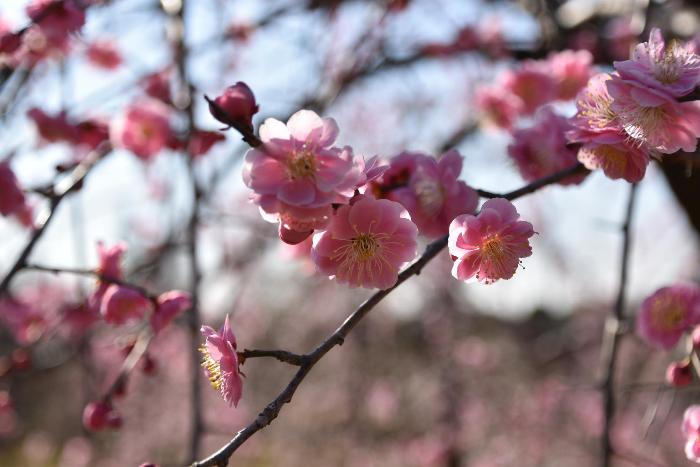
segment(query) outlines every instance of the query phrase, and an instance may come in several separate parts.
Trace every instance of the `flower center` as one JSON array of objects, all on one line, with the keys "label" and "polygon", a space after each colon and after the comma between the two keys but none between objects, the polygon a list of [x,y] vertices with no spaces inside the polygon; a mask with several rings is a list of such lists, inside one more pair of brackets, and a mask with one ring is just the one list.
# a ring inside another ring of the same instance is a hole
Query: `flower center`
[{"label": "flower center", "polygon": [[199,349],[203,356],[203,360],[201,365],[206,371],[209,378],[211,384],[216,390],[220,390],[223,383],[223,376],[220,365],[217,361],[212,358],[205,345],[202,345]]},{"label": "flower center", "polygon": [[443,187],[433,179],[424,178],[417,182],[414,189],[420,204],[427,213],[432,216],[437,214],[442,208],[444,197]]},{"label": "flower center", "polygon": [[502,261],[506,254],[506,249],[502,241],[499,236],[495,235],[496,236],[489,237],[482,245],[482,253],[492,261],[497,263]]},{"label": "flower center", "polygon": [[379,244],[376,239],[372,234],[364,233],[356,237],[352,241],[352,251],[356,260],[359,261],[366,261],[374,257],[377,251]]},{"label": "flower center", "polygon": [[663,132],[663,128],[668,116],[664,109],[660,107],[640,107],[631,111],[626,123],[625,129],[632,138],[639,139],[646,139],[654,135],[659,132]]},{"label": "flower center", "polygon": [[579,100],[578,105],[581,110],[581,114],[587,119],[591,127],[601,129],[607,127],[615,120],[616,116],[611,107],[611,99],[601,96],[594,96],[589,94],[589,100]]},{"label": "flower center", "polygon": [[661,60],[655,63],[654,72],[654,77],[660,82],[664,84],[670,84],[676,82],[680,77],[680,68],[678,61],[677,54],[678,43],[674,39],[664,51],[663,57]]},{"label": "flower center", "polygon": [[665,331],[673,331],[683,324],[686,316],[685,309],[681,303],[671,298],[665,297],[657,298],[652,305],[652,310],[653,322],[658,329]]},{"label": "flower center", "polygon": [[294,153],[288,162],[287,167],[289,176],[293,179],[298,179],[313,178],[317,171],[317,162],[314,154],[305,149],[298,153]]}]

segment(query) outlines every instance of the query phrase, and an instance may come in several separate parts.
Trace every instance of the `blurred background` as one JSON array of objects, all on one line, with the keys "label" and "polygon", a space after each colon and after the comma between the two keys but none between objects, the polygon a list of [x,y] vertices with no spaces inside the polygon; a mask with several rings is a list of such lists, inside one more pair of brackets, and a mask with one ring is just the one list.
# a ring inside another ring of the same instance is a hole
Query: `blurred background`
[{"label": "blurred background", "polygon": [[[421,274],[390,294],[346,340],[316,367],[278,419],[235,453],[232,466],[598,466],[603,415],[598,384],[602,325],[616,298],[628,184],[593,172],[581,185],[549,187],[515,202],[522,217],[535,225],[534,252],[514,278],[491,285],[463,284],[450,277],[451,260],[443,253]],[[699,41],[700,5],[695,0],[532,0],[510,1],[448,0],[264,0],[188,0],[184,8],[186,69],[194,89],[192,105],[196,127],[215,131],[222,126],[209,115],[203,95],[215,96],[232,83],[243,80],[253,89],[261,109],[255,127],[267,116],[285,120],[296,110],[307,107],[338,120],[341,144],[351,145],[358,154],[388,158],[406,149],[436,155],[453,146],[465,157],[462,179],[473,187],[501,193],[526,184],[506,153],[512,132],[486,126],[474,102],[474,92],[523,60],[543,59],[553,50],[589,49],[599,71],[607,71],[656,25],[669,37]],[[93,291],[93,279],[22,271],[12,282],[12,293],[32,308],[18,338],[16,321],[0,316],[0,466],[127,466],[149,461],[165,466],[186,464],[192,414],[191,338],[184,317],[150,343],[148,365],[138,364],[116,405],[125,422],[120,430],[95,434],[85,432],[80,419],[84,404],[99,397],[114,379],[137,330],[97,323],[75,333],[62,318]],[[311,350],[371,293],[347,289],[315,274],[305,250],[280,244],[274,225],[262,221],[240,177],[241,161],[247,146],[230,130],[225,140],[195,162],[193,173],[202,189],[197,236],[201,322],[218,327],[228,313],[242,348],[280,348],[302,353]],[[75,119],[111,119],[144,93],[144,80],[155,73],[175,73],[172,12],[181,9],[181,0],[106,0],[89,6],[84,27],[60,50],[43,43],[43,59],[19,64],[0,56],[0,159],[9,160],[23,187],[41,187],[56,180],[58,167],[78,160],[73,145],[47,142],[26,112],[35,107]],[[188,160],[168,149],[147,165],[128,152],[116,149],[94,167],[82,188],[59,206],[53,222],[31,256],[35,262],[61,267],[90,268],[97,264],[96,242],[129,244],[124,264],[128,280],[154,291],[191,288],[186,239],[193,203]],[[680,280],[698,280],[700,187],[691,154],[652,163],[639,189],[633,227],[627,315],[633,316],[640,301],[657,288]],[[619,405],[614,425],[615,466],[686,466],[680,427],[682,409],[697,398],[697,386],[675,391],[663,386],[663,370],[674,354],[653,351],[628,332],[622,341],[617,389]],[[229,408],[199,373],[204,412],[202,455],[213,452],[250,421],[287,383],[295,369],[272,360],[254,359],[245,364],[244,396],[238,408]],[[1,218],[0,275],[9,269],[32,233],[15,221]],[[0,0],[0,31],[28,26],[25,0]],[[100,69],[85,53],[96,40],[110,40],[123,60],[116,69]],[[574,103],[561,101],[554,106],[560,115],[574,115]],[[30,195],[38,213],[47,206],[41,196]],[[177,79],[171,84],[177,102]]]}]

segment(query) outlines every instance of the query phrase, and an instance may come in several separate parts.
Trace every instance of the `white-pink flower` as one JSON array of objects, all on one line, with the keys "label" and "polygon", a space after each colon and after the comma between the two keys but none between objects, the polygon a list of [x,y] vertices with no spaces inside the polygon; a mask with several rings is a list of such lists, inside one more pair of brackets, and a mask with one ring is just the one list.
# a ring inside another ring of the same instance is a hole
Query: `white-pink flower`
[{"label": "white-pink flower", "polygon": [[630,60],[614,62],[614,66],[620,76],[624,79],[635,81],[644,86],[667,94],[674,97],[679,97],[689,94],[700,84],[700,59],[691,43],[683,44],[678,41],[674,40],[666,44],[659,28],[653,28],[650,33],[649,41],[636,46]]},{"label": "white-pink flower", "polygon": [[585,87],[588,81],[593,74],[593,56],[588,50],[565,50],[560,52],[550,54],[547,60],[547,64],[555,80],[557,88],[557,99],[564,100],[573,99],[581,89]]},{"label": "white-pink flower", "polygon": [[146,161],[150,160],[167,146],[172,137],[172,131],[170,125],[170,113],[165,105],[154,99],[147,99],[135,103],[130,106],[120,115],[110,123],[110,138],[114,146],[126,149],[132,152],[138,157]]},{"label": "white-pink flower", "polygon": [[237,347],[236,339],[231,328],[228,315],[222,328],[219,332],[208,326],[202,326],[201,331],[205,339],[205,344],[199,349],[203,356],[203,366],[212,386],[221,393],[224,401],[237,407],[242,395],[242,381],[239,369],[239,363],[236,351]]},{"label": "white-pink flower", "polygon": [[691,405],[685,410],[681,429],[683,434],[686,438],[685,452],[687,459],[696,463],[700,463],[700,405]]},{"label": "white-pink flower", "polygon": [[384,199],[378,200],[366,195],[361,195],[353,200],[352,204],[339,207],[326,231],[315,235],[311,256],[319,272],[329,276],[341,283],[354,287],[388,289],[396,284],[400,267],[415,257],[417,247],[416,238],[418,229],[408,218],[402,205],[396,202]]},{"label": "white-pink flower", "polygon": [[521,259],[529,256],[533,253],[528,240],[535,232],[529,222],[519,220],[519,215],[512,203],[501,197],[485,202],[478,215],[460,215],[450,224],[448,243],[449,251],[455,262],[452,269],[452,275],[459,280],[468,281],[474,279],[488,284],[500,279],[510,279],[516,271]]},{"label": "white-pink flower", "polygon": [[348,202],[359,182],[363,179],[362,168],[355,163],[351,147],[346,147],[342,149],[332,146],[339,131],[337,125],[332,118],[322,118],[310,110],[302,110],[295,113],[286,124],[274,119],[267,119],[260,128],[260,137],[264,144],[259,148],[252,149],[247,153],[243,173],[244,183],[255,192],[253,199],[261,208],[267,220],[280,221],[283,227],[290,230],[301,232],[322,228],[327,224],[331,210],[331,204]]},{"label": "white-pink flower", "polygon": [[651,88],[636,81],[622,79],[614,75],[606,84],[609,92],[613,99],[611,108],[619,120],[626,133],[640,145],[644,145],[665,154],[670,154],[682,149],[690,153],[697,148],[697,140],[700,135],[700,101],[684,102],[677,102],[675,98],[662,91]]},{"label": "white-pink flower", "polygon": [[570,142],[582,144],[577,155],[579,161],[583,163],[585,167],[591,170],[602,169],[606,176],[612,179],[622,178],[630,182],[639,182],[644,176],[649,160],[649,152],[645,146],[633,143],[633,141],[625,131],[620,119],[613,109],[613,97],[609,94],[607,84],[613,77],[608,74],[601,73],[590,79],[586,87],[579,94],[576,101],[577,113],[570,121],[573,129],[567,131],[566,136]]}]

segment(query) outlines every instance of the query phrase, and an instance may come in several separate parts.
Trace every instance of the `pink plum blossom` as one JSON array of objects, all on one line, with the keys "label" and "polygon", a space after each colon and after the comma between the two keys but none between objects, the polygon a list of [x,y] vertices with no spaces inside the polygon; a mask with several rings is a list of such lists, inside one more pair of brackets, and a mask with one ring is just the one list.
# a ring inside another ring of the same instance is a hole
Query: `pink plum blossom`
[{"label": "pink plum blossom", "polygon": [[577,109],[577,114],[571,119],[572,129],[567,132],[566,136],[570,142],[581,144],[577,157],[589,170],[602,169],[606,176],[612,179],[622,178],[630,182],[638,182],[644,177],[649,160],[648,150],[642,146],[633,144],[623,128],[620,120],[612,108],[613,98],[608,92],[607,83],[612,79],[611,75],[601,73],[590,79],[587,86],[579,94],[576,101]]},{"label": "pink plum blossom", "polygon": [[[385,193],[384,197],[401,203],[407,210],[420,232],[430,238],[435,238],[447,234],[450,222],[458,215],[475,212],[478,202],[478,195],[474,190],[458,179],[462,169],[462,156],[454,149],[442,155],[439,159],[419,153],[404,152],[393,158],[388,170],[384,173],[389,183],[379,182],[376,187]],[[396,176],[402,174],[404,179],[400,183]]]},{"label": "pink plum blossom", "polygon": [[523,103],[520,98],[500,87],[494,86],[482,86],[476,89],[475,98],[475,105],[482,115],[486,123],[487,123],[506,130],[510,130],[522,111],[523,107]]},{"label": "pink plum blossom", "polygon": [[[508,147],[508,153],[515,162],[523,178],[527,181],[532,181],[573,166],[577,163],[577,150],[567,146],[568,142],[564,134],[572,127],[566,118],[557,115],[547,107],[538,112],[533,126],[516,130],[512,133],[513,141]],[[564,185],[581,182],[586,175],[581,175],[561,180],[560,184]]]},{"label": "pink plum blossom", "polygon": [[99,401],[101,402],[91,402],[84,407],[83,416],[83,424],[86,429],[93,432],[100,431],[108,428],[117,429],[121,427],[122,423],[122,418],[109,402]]},{"label": "pink plum blossom", "polygon": [[696,463],[700,463],[700,405],[691,405],[685,410],[682,425],[682,432],[686,438],[685,453],[688,459]]},{"label": "pink plum blossom", "polygon": [[335,279],[340,283],[355,287],[387,289],[396,284],[400,267],[415,257],[417,246],[416,240],[417,228],[408,218],[402,205],[396,202],[384,199],[378,200],[366,195],[360,195],[349,205],[344,205],[338,208],[327,230],[314,236],[311,255],[319,272]]},{"label": "pink plum blossom", "polygon": [[[0,214],[4,216],[15,216],[26,225],[32,225],[31,224],[31,209],[28,204],[24,193],[15,175],[7,161],[0,162]],[[28,224],[24,221],[29,221]]]},{"label": "pink plum blossom", "polygon": [[47,328],[48,323],[46,318],[39,308],[31,302],[14,298],[4,298],[0,300],[0,320],[12,333],[16,341],[23,345],[34,343],[39,339]]},{"label": "pink plum blossom", "polygon": [[689,94],[700,82],[700,57],[695,52],[691,44],[683,44],[674,40],[670,44],[666,44],[659,29],[655,28],[650,31],[649,41],[636,46],[630,60],[614,62],[614,66],[621,78],[638,82],[639,84],[674,97],[679,97]]},{"label": "pink plum blossom", "polygon": [[205,96],[209,104],[210,113],[219,121],[227,125],[235,127],[240,126],[249,130],[253,129],[252,119],[253,115],[257,113],[259,109],[252,91],[244,82],[237,82],[236,84],[227,88],[224,93],[212,100]]},{"label": "pink plum blossom", "polygon": [[62,112],[55,115],[50,115],[38,108],[32,108],[26,114],[33,120],[36,125],[37,130],[42,140],[49,143],[60,142],[71,142],[77,139],[77,130],[68,120],[66,114]]},{"label": "pink plum blossom", "polygon": [[119,67],[122,63],[122,59],[116,44],[114,41],[106,40],[98,40],[91,43],[86,50],[86,56],[90,64],[106,70],[113,70]]},{"label": "pink plum blossom", "polygon": [[54,0],[33,0],[26,8],[26,12],[30,19],[37,25],[50,41],[54,41],[65,38],[69,33],[74,32],[81,28],[85,21],[85,13],[75,1],[71,0],[56,1]]},{"label": "pink plum blossom", "polygon": [[532,224],[520,220],[516,209],[507,199],[497,198],[486,201],[478,215],[461,215],[454,219],[450,226],[448,244],[450,254],[455,260],[452,270],[452,275],[459,280],[467,281],[473,278],[488,284],[500,279],[510,279],[516,271],[521,258],[530,256],[532,252],[528,239],[535,234]]},{"label": "pink plum blossom", "polygon": [[525,62],[519,69],[506,71],[501,77],[501,92],[507,91],[520,98],[523,104],[522,110],[524,115],[531,115],[541,106],[557,98],[557,85],[556,81],[548,67],[544,62],[530,60]]},{"label": "pink plum blossom", "polygon": [[100,311],[106,322],[115,325],[120,325],[139,320],[151,311],[153,305],[149,299],[143,296],[141,292],[129,287],[116,284],[112,284],[107,287],[101,301]]},{"label": "pink plum blossom", "polygon": [[333,119],[321,118],[312,111],[302,110],[293,115],[286,125],[278,120],[267,119],[260,128],[260,135],[264,146],[248,151],[243,171],[243,181],[254,193],[253,199],[259,205],[264,218],[270,222],[281,222],[281,228],[302,233],[325,227],[332,213],[331,204],[346,204],[358,186],[366,177],[353,157],[352,149],[348,147],[341,149],[332,146],[338,133],[338,127]]},{"label": "pink plum blossom", "polygon": [[222,329],[218,332],[208,326],[202,326],[201,331],[205,339],[205,344],[199,349],[203,355],[203,366],[206,374],[214,388],[221,392],[224,401],[237,407],[242,395],[242,381],[239,366],[238,356],[236,352],[237,347],[236,338],[231,329],[228,314]]},{"label": "pink plum blossom", "polygon": [[159,332],[172,322],[174,318],[192,307],[192,300],[189,293],[177,290],[173,290],[164,293],[158,296],[157,301],[157,306],[150,319],[151,325],[155,333]]},{"label": "pink plum blossom", "polygon": [[640,145],[645,145],[664,154],[671,154],[681,149],[688,152],[694,151],[697,146],[697,139],[700,135],[700,102],[678,102],[672,97],[662,91],[656,90],[636,81],[622,79],[615,75],[606,82],[608,91],[613,98],[611,109],[617,116],[626,133]]},{"label": "pink plum blossom", "polygon": [[667,383],[668,383],[672,386],[679,387],[686,386],[692,382],[693,378],[693,372],[689,359],[678,362],[673,362],[668,366],[665,374]]},{"label": "pink plum blossom", "polygon": [[636,324],[637,334],[652,346],[668,349],[672,348],[686,331],[690,331],[693,326],[700,323],[700,288],[693,284],[680,283],[674,285],[660,288],[642,302]]},{"label": "pink plum blossom", "polygon": [[566,100],[573,99],[581,89],[585,87],[588,81],[594,73],[592,67],[593,57],[591,53],[585,50],[563,50],[565,51],[550,54],[547,60],[547,64],[556,82],[557,90],[557,99]]},{"label": "pink plum blossom", "polygon": [[222,133],[210,131],[198,130],[193,132],[189,141],[188,152],[189,155],[194,158],[198,158],[206,154],[216,144],[226,140],[226,138]]},{"label": "pink plum blossom", "polygon": [[168,145],[171,138],[172,132],[170,125],[170,114],[167,107],[159,101],[149,99],[135,103],[130,106],[110,124],[110,139],[115,147],[123,148],[132,152],[138,157],[146,161],[150,160]]},{"label": "pink plum blossom", "polygon": [[147,75],[142,81],[142,85],[146,94],[151,97],[169,105],[172,105],[172,98],[170,86],[171,71],[168,67],[163,70]]}]

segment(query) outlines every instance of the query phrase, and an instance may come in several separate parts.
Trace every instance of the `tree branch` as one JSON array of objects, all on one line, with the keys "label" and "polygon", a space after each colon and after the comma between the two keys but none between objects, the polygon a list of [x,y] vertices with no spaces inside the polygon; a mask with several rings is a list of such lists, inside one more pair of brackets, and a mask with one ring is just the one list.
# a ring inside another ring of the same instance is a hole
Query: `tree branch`
[{"label": "tree branch", "polygon": [[64,198],[71,193],[78,190],[82,187],[84,179],[97,162],[105,156],[111,151],[111,146],[104,144],[102,147],[90,153],[72,172],[68,178],[54,184],[48,213],[39,222],[26,245],[8,272],[0,283],[0,296],[7,294],[10,283],[16,274],[26,266],[30,255],[38,242],[44,234],[47,228],[54,217],[58,207]]},{"label": "tree branch", "polygon": [[601,353],[601,367],[604,371],[600,387],[603,397],[604,425],[601,437],[601,466],[606,467],[610,466],[615,453],[611,444],[611,437],[612,423],[615,412],[614,379],[619,342],[620,324],[624,318],[624,312],[629,263],[629,254],[631,242],[631,225],[636,195],[637,184],[631,184],[625,217],[622,228],[623,240],[621,252],[620,273],[619,286],[615,305],[605,323]]}]

